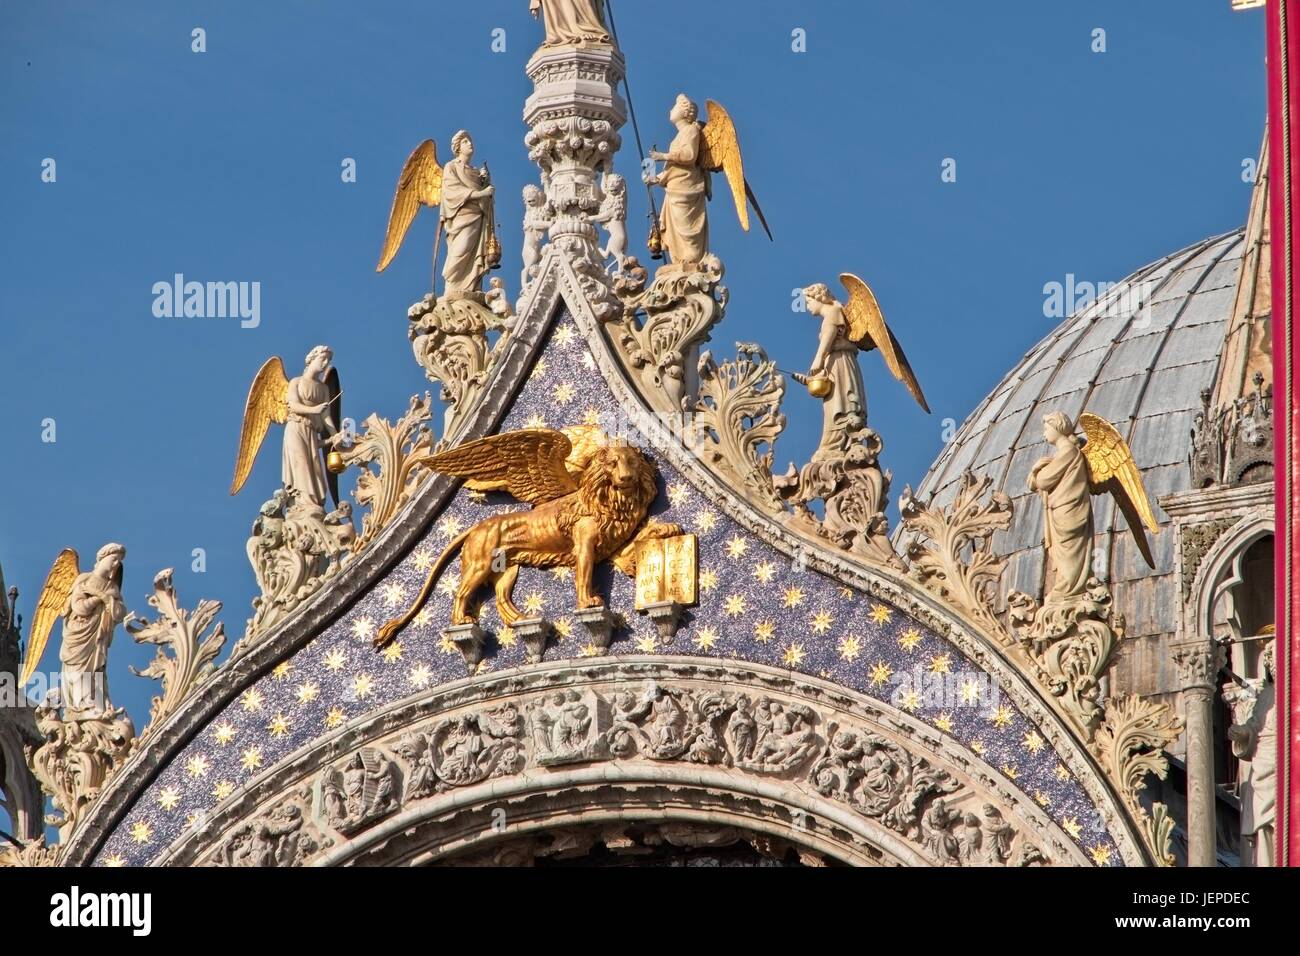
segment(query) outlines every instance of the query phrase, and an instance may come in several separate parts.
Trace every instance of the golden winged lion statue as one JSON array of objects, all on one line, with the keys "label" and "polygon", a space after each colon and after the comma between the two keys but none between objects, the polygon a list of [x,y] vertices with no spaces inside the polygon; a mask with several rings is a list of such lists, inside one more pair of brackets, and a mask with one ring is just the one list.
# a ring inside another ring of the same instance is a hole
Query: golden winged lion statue
[{"label": "golden winged lion statue", "polygon": [[498,611],[504,624],[511,625],[524,616],[511,598],[520,567],[573,567],[578,609],[599,607],[605,602],[591,589],[595,565],[610,558],[625,573],[634,574],[635,549],[643,539],[681,535],[679,526],[646,521],[648,509],[657,495],[656,468],[636,446],[607,440],[593,425],[559,431],[545,428],[510,431],[472,441],[422,459],[432,470],[465,479],[468,488],[481,491],[503,491],[532,506],[531,510],[496,515],[480,521],[454,538],[434,563],[417,598],[402,616],[386,622],[376,634],[375,647],[385,647],[419,614],[451,558],[460,551],[460,576],[453,600],[451,624],[475,623],[470,603],[477,589],[493,583]]},{"label": "golden winged lion statue", "polygon": [[753,209],[769,238],[771,233],[753,190],[747,180],[735,125],[728,111],[714,100],[707,100],[708,119],[704,123],[699,120],[697,105],[684,94],[679,94],[668,116],[677,131],[667,151],[650,150],[649,159],[666,164],[660,172],[647,171],[643,178],[647,184],[661,187],[665,191],[659,224],[660,236],[674,262],[685,268],[696,267],[709,251],[708,201],[712,198],[711,173],[722,171],[726,177],[742,229],[749,231],[749,206]]},{"label": "golden winged lion statue", "polygon": [[306,357],[304,372],[291,380],[286,376],[282,360],[274,355],[262,365],[251,384],[243,415],[233,479],[230,488],[230,495],[238,494],[251,472],[257,456],[272,423],[285,426],[282,449],[282,484],[293,502],[306,508],[323,510],[327,492],[337,506],[339,502],[338,472],[329,467],[326,449],[341,440],[341,389],[337,370],[332,364],[332,350],[322,345],[312,349]]},{"label": "golden winged lion statue", "polygon": [[1041,495],[1045,508],[1044,547],[1053,585],[1044,605],[1066,603],[1084,594],[1093,575],[1093,521],[1091,496],[1110,493],[1124,515],[1137,546],[1149,566],[1155,566],[1145,529],[1157,534],[1158,526],[1137,465],[1127,442],[1111,422],[1096,414],[1085,412],[1079,416],[1078,427],[1087,439],[1082,444],[1075,435],[1075,425],[1060,411],[1044,415],[1044,437],[1056,453],[1039,460],[1032,468],[1028,487]]}]

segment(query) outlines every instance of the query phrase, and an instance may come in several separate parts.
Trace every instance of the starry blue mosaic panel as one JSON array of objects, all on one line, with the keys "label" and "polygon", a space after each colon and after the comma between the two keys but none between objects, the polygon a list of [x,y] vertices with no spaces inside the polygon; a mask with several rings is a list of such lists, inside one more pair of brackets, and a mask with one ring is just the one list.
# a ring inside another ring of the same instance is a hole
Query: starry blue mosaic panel
[{"label": "starry blue mosaic panel", "polygon": [[[609,653],[683,655],[749,661],[816,675],[903,709],[975,752],[1035,799],[1099,865],[1120,865],[1119,851],[1090,800],[1033,723],[990,688],[989,678],[947,641],[900,611],[793,562],[728,518],[711,500],[641,441],[659,467],[661,493],[651,513],[698,535],[700,597],[670,644],[663,643],[651,621],[634,612],[633,582],[605,564],[595,580],[612,610],[625,613]],[[453,560],[421,616],[382,654],[370,647],[378,625],[403,610],[419,590],[428,569],[451,538],[476,521],[518,504],[506,496],[461,490],[419,543],[385,579],[339,620],[234,700],[168,765],[141,795],[96,857],[97,865],[144,865],[231,794],[314,738],[428,688],[466,676],[462,656],[441,634],[449,616],[457,565]],[[598,423],[610,431],[625,429],[623,414],[574,322],[562,313],[501,429]],[[523,569],[515,590],[515,602],[530,616],[546,616],[557,630],[544,655],[549,661],[591,654],[583,629],[573,621],[574,596],[571,569]],[[524,643],[499,621],[490,599],[479,618],[490,635],[483,669],[496,670],[525,664]]]}]

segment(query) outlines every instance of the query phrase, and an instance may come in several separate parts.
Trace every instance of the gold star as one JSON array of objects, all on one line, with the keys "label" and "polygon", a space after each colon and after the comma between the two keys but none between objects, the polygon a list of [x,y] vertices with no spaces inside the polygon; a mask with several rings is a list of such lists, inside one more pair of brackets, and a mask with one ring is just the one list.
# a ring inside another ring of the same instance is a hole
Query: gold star
[{"label": "gold star", "polygon": [[654,653],[656,649],[656,643],[654,638],[649,636],[641,636],[635,640],[635,645],[638,651],[642,653]]},{"label": "gold star", "polygon": [[776,573],[776,567],[774,563],[768,560],[764,560],[755,566],[753,570],[754,577],[764,584],[770,583]]},{"label": "gold star", "polygon": [[[542,415],[535,413],[525,422],[525,428],[532,429],[543,429],[547,428],[546,421]],[[539,365],[541,364],[539,360]]]},{"label": "gold star", "polygon": [[903,632],[898,639],[898,643],[901,648],[906,651],[911,651],[921,642],[921,635],[918,629],[912,628]]},{"label": "gold star", "polygon": [[873,606],[870,615],[873,621],[879,624],[887,623],[892,618],[892,610],[883,604],[877,604]]},{"label": "gold star", "polygon": [[726,543],[726,548],[728,556],[734,560],[738,559],[744,556],[748,548],[749,544],[748,540],[737,534],[732,536]]},{"label": "gold star", "polygon": [[943,654],[932,657],[930,662],[929,669],[930,673],[937,674],[947,674],[951,673],[951,658],[949,654]]},{"label": "gold star", "polygon": [[137,844],[145,844],[149,842],[151,838],[151,827],[146,821],[138,821],[131,826],[130,834]]},{"label": "gold star", "polygon": [[856,592],[852,588],[845,586],[841,586],[839,589],[839,593],[840,597],[847,600],[851,600],[856,596]]},{"label": "gold star", "polygon": [[202,754],[191,757],[186,764],[186,773],[193,779],[198,779],[206,775],[209,769],[210,765],[206,757]]},{"label": "gold star", "polygon": [[744,596],[739,594],[729,595],[725,600],[724,609],[726,614],[731,617],[735,617],[744,613],[746,609],[746,604]]},{"label": "gold star", "polygon": [[344,711],[339,707],[333,707],[326,715],[324,722],[327,729],[334,729],[341,725],[345,719]]},{"label": "gold star", "polygon": [[404,586],[397,582],[390,582],[385,584],[382,590],[382,596],[386,606],[393,607],[405,602],[406,594],[406,590]]},{"label": "gold star", "polygon": [[554,578],[562,582],[569,581],[573,573],[573,569],[568,566],[561,565],[551,569],[551,573]]},{"label": "gold star", "polygon": [[332,672],[340,670],[346,664],[346,655],[341,649],[335,648],[326,654],[324,660],[324,665],[326,669]]},{"label": "gold star", "polygon": [[250,747],[241,754],[241,764],[244,770],[251,771],[260,767],[262,763],[262,755],[260,749],[256,747]]},{"label": "gold star", "polygon": [[824,610],[820,610],[810,617],[810,624],[814,632],[818,634],[822,634],[828,631],[833,621],[832,615],[828,612]]},{"label": "gold star", "polygon": [[587,425],[596,426],[600,425],[601,414],[600,410],[594,407],[589,407],[584,412],[583,423]]},{"label": "gold star", "polygon": [[1008,706],[1002,705],[989,716],[989,720],[999,729],[1005,728],[1013,720],[1013,712]]},{"label": "gold star", "polygon": [[914,689],[908,689],[902,696],[899,704],[901,708],[909,712],[914,712],[920,705],[921,700],[919,692]]},{"label": "gold star", "polygon": [[403,647],[400,641],[393,641],[382,650],[381,655],[386,663],[393,663],[397,662],[402,658],[403,652]]},{"label": "gold star", "polygon": [[228,721],[223,721],[214,727],[214,735],[218,745],[224,746],[230,743],[235,737],[237,732],[235,727]]},{"label": "gold star", "polygon": [[1034,790],[1033,797],[1037,803],[1044,807],[1050,806],[1050,798],[1040,790]]},{"label": "gold star", "polygon": [[694,638],[694,643],[697,648],[706,650],[711,649],[715,646],[718,640],[718,635],[714,629],[710,627],[702,627]]},{"label": "gold star", "polygon": [[412,669],[409,675],[409,679],[411,684],[418,689],[425,689],[429,684],[432,677],[432,672],[426,664],[421,663]]},{"label": "gold star", "polygon": [[563,346],[569,344],[575,336],[576,330],[571,324],[566,322],[560,325],[556,330],[553,336],[553,340],[558,344]]},{"label": "gold star", "polygon": [[972,741],[971,747],[972,751],[981,756],[985,753],[986,748],[982,741],[978,740]]},{"label": "gold star", "polygon": [[1010,779],[1013,780],[1017,779],[1018,775],[1017,768],[1013,765],[1004,764],[1001,769],[1002,773]]},{"label": "gold star", "polygon": [[805,651],[802,644],[796,642],[787,646],[783,655],[783,662],[788,666],[795,667],[801,664],[805,656]]},{"label": "gold star", "polygon": [[436,556],[432,550],[423,546],[413,554],[413,564],[416,570],[426,571],[433,565]]},{"label": "gold star", "polygon": [[774,637],[775,631],[775,623],[770,620],[763,620],[756,623],[754,629],[755,638],[761,643],[767,643]]},{"label": "gold star", "polygon": [[963,705],[969,705],[977,702],[979,695],[979,684],[974,680],[968,680],[961,685],[959,692],[960,696],[960,700]]},{"label": "gold star", "polygon": [[305,704],[312,702],[319,696],[319,687],[315,682],[307,681],[302,684],[297,688],[296,695],[299,702]]},{"label": "gold star", "polygon": [[539,616],[545,606],[545,601],[542,595],[535,591],[529,593],[524,600],[524,609],[530,616],[534,617]]},{"label": "gold star", "polygon": [[445,574],[440,577],[438,585],[438,590],[442,593],[450,595],[455,593],[459,586],[460,581],[459,574]]},{"label": "gold star", "polygon": [[1031,731],[1025,735],[1022,742],[1024,746],[1030,753],[1035,754],[1041,750],[1045,743],[1042,737],[1035,731]]},{"label": "gold star", "polygon": [[570,382],[563,382],[556,385],[552,390],[552,397],[555,402],[562,405],[568,403],[574,398],[576,391]]},{"label": "gold star", "polygon": [[103,861],[103,866],[107,868],[123,868],[126,864],[125,858],[118,854],[114,854]]},{"label": "gold star", "polygon": [[453,654],[458,652],[458,648],[450,636],[444,632],[439,639],[439,649],[446,654]]},{"label": "gold star", "polygon": [[212,795],[219,801],[226,799],[233,793],[235,788],[233,783],[229,781],[221,781],[213,788]]},{"label": "gold star", "polygon": [[838,644],[839,653],[842,659],[847,662],[852,662],[859,656],[861,649],[861,639],[855,635],[849,635],[842,636]]},{"label": "gold star", "polygon": [[563,617],[553,622],[553,628],[560,639],[567,638],[572,635],[573,627],[573,622],[571,618],[567,617]]},{"label": "gold star", "polygon": [[1080,822],[1073,816],[1067,816],[1062,821],[1061,826],[1072,839],[1079,840],[1082,828]]},{"label": "gold star", "polygon": [[158,799],[159,806],[165,811],[171,811],[176,807],[180,799],[180,792],[173,787],[166,787],[160,793]]},{"label": "gold star", "polygon": [[368,640],[374,635],[377,626],[373,620],[368,617],[364,616],[353,621],[351,629],[353,636],[362,641]]},{"label": "gold star", "polygon": [[934,723],[934,727],[944,733],[950,733],[953,726],[951,715],[946,712],[942,712]]},{"label": "gold star", "polygon": [[1099,844],[1089,849],[1090,856],[1096,865],[1100,866],[1107,866],[1111,855],[1109,848]]},{"label": "gold star", "polygon": [[276,738],[282,737],[288,734],[290,726],[288,719],[281,713],[277,713],[272,719],[268,725],[267,730],[271,737]]},{"label": "gold star", "polygon": [[711,532],[716,525],[718,520],[717,516],[712,512],[706,509],[702,508],[697,510],[694,516],[694,520],[699,530],[705,533]]},{"label": "gold star", "polygon": [[580,652],[580,656],[585,657],[599,656],[599,649],[593,642],[589,641],[586,645],[581,648]]},{"label": "gold star", "polygon": [[263,704],[264,699],[261,691],[255,688],[250,688],[241,696],[241,703],[245,711],[250,712],[254,712],[260,710]]},{"label": "gold star", "polygon": [[277,681],[282,680],[288,676],[292,668],[292,664],[288,661],[283,661],[274,668],[271,673],[273,678]]},{"label": "gold star", "polygon": [[364,673],[360,673],[354,676],[352,687],[354,694],[358,699],[362,699],[372,693],[374,686],[374,682],[370,675]]},{"label": "gold star", "polygon": [[497,635],[497,640],[499,645],[506,648],[513,647],[518,643],[516,633],[512,627],[508,626],[503,626]]},{"label": "gold star", "polygon": [[413,619],[413,624],[418,628],[423,628],[428,626],[432,619],[432,614],[430,608],[426,606],[419,611]]},{"label": "gold star", "polygon": [[532,374],[540,376],[545,374],[548,366],[545,358],[543,357],[536,360]]},{"label": "gold star", "polygon": [[467,491],[467,496],[470,501],[477,504],[482,504],[486,502],[487,498],[486,492],[478,489],[471,489]]},{"label": "gold star", "polygon": [[689,494],[688,488],[685,484],[679,483],[675,483],[667,488],[667,496],[670,502],[673,507],[679,507],[686,502]]},{"label": "gold star", "polygon": [[797,607],[801,604],[804,598],[804,594],[801,588],[796,586],[792,586],[785,589],[783,596],[783,606],[788,609]]},{"label": "gold star", "polygon": [[870,670],[869,674],[869,678],[873,686],[880,686],[888,682],[893,673],[891,665],[881,661],[877,661]]},{"label": "gold star", "polygon": [[701,591],[707,593],[715,589],[718,585],[718,577],[716,572],[712,569],[701,569],[699,573],[699,586]]},{"label": "gold star", "polygon": [[1070,772],[1063,764],[1058,764],[1055,769],[1054,772],[1057,778],[1062,781],[1068,781],[1070,778]]}]

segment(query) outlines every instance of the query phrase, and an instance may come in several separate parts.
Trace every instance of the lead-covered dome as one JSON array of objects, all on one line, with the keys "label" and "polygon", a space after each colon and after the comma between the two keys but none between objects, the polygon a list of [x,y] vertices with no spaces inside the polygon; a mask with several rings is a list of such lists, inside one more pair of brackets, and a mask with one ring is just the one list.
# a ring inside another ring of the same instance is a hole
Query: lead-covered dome
[{"label": "lead-covered dome", "polygon": [[[1075,420],[1083,410],[1109,418],[1126,437],[1140,466],[1162,531],[1170,520],[1157,503],[1160,496],[1190,488],[1188,457],[1193,416],[1201,409],[1201,390],[1212,386],[1233,308],[1237,278],[1245,247],[1242,229],[1195,244],[1140,269],[1070,318],[1030,350],[968,418],[922,480],[917,496],[946,506],[955,495],[960,475],[966,468],[988,476],[1015,501],[1012,527],[994,537],[994,550],[1010,559],[1001,587],[1039,595],[1043,571],[1042,508],[1026,485],[1033,462],[1051,451],[1042,436],[1042,415],[1060,410]],[[1133,543],[1124,520],[1109,498],[1096,498],[1095,568],[1111,584],[1116,610],[1124,615],[1130,637],[1121,647],[1120,681],[1130,692],[1157,693],[1171,689],[1160,645],[1176,631],[1180,603],[1174,571],[1174,536],[1169,530],[1152,537],[1155,570],[1148,568]]]}]

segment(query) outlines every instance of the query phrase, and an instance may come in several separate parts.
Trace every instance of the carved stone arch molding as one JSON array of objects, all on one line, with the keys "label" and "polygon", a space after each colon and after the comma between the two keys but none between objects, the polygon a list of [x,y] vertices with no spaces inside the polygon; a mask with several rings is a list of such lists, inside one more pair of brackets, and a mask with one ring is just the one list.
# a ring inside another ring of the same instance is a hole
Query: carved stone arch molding
[{"label": "carved stone arch molding", "polygon": [[1034,802],[975,754],[902,712],[818,679],[755,665],[694,658],[625,657],[539,664],[511,674],[481,676],[381,711],[301,750],[159,855],[158,865],[412,865],[480,854],[521,838],[591,827],[616,840],[637,823],[729,830],[789,845],[823,859],[857,865],[1089,865],[1086,853]]},{"label": "carved stone arch molding", "polygon": [[1199,634],[1207,637],[1213,634],[1214,616],[1223,585],[1244,583],[1238,563],[1250,547],[1258,541],[1275,534],[1275,525],[1271,509],[1264,512],[1249,513],[1218,535],[1200,562],[1192,585],[1190,606],[1194,609],[1195,617],[1193,624]]}]

